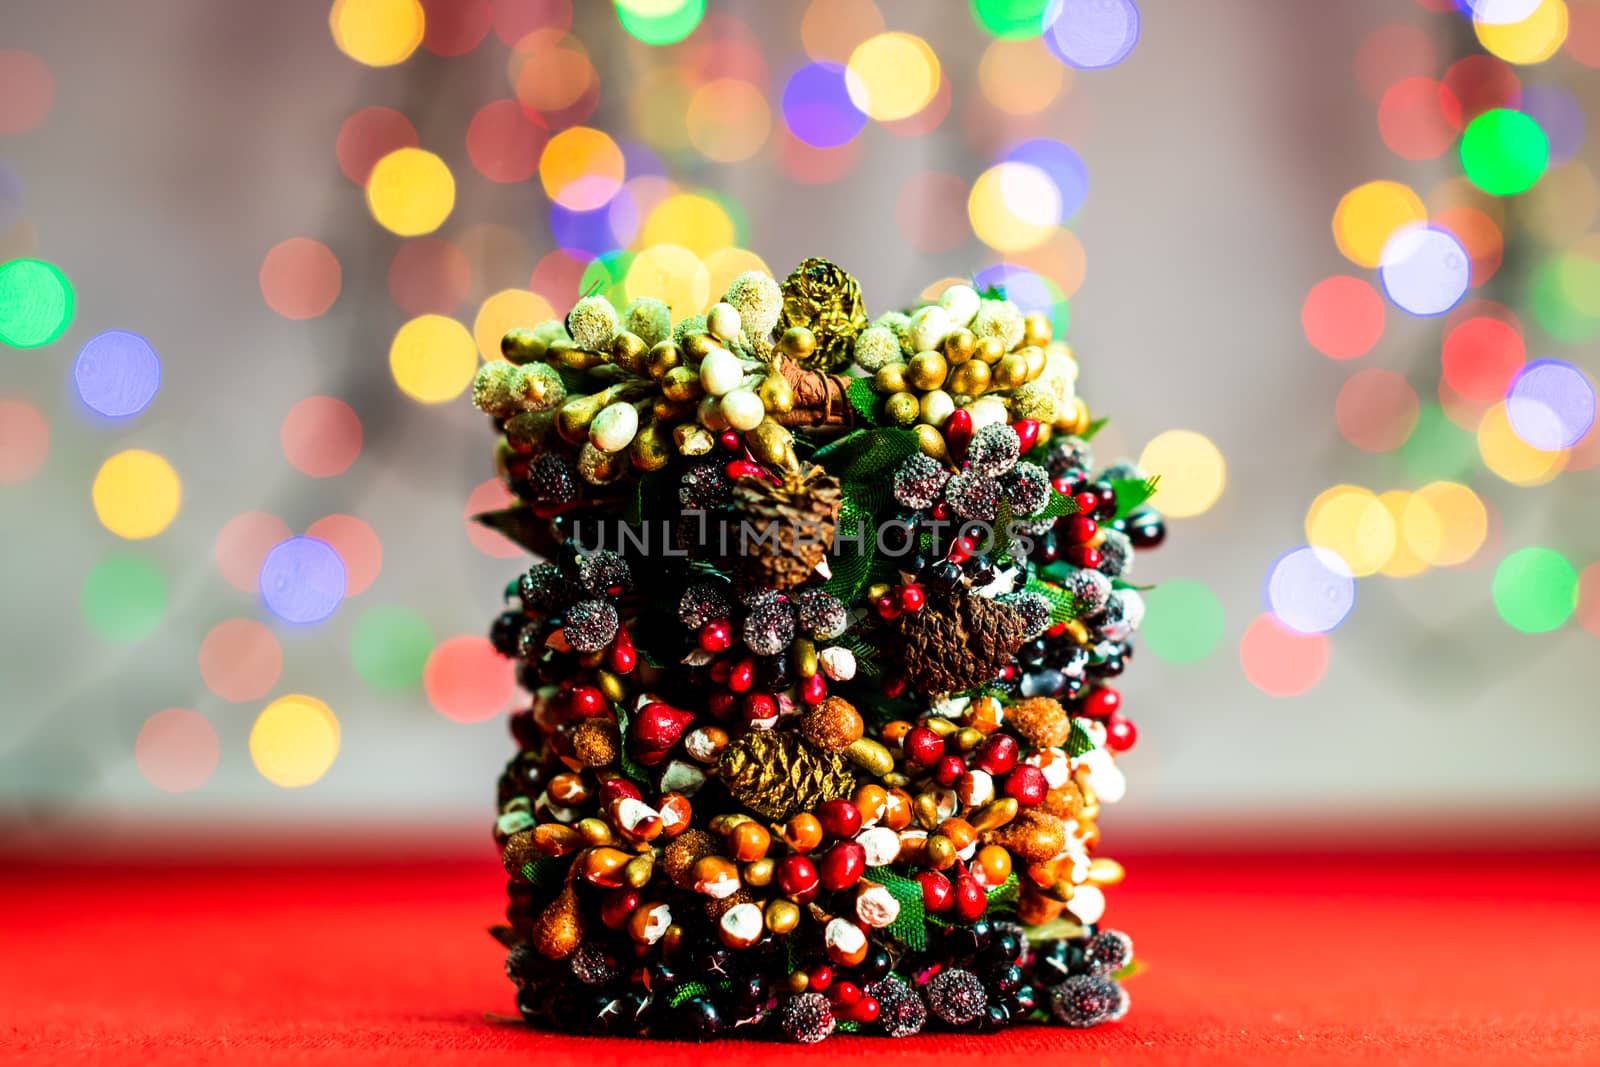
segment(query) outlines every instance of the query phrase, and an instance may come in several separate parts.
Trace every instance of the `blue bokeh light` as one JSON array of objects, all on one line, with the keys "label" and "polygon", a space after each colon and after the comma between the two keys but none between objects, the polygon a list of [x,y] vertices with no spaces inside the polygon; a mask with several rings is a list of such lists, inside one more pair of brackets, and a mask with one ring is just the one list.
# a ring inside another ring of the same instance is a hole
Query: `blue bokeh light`
[{"label": "blue bokeh light", "polygon": [[1465,297],[1470,281],[1470,259],[1460,241],[1446,230],[1428,226],[1411,226],[1398,231],[1389,239],[1383,251],[1379,269],[1380,280],[1387,296],[1398,307],[1415,316],[1435,316],[1449,311]]},{"label": "blue bokeh light", "polygon": [[86,405],[97,413],[113,418],[124,418],[141,412],[151,403],[159,389],[161,381],[161,362],[155,350],[145,338],[131,331],[111,330],[97,335],[84,344],[73,365],[73,382],[79,396]]},{"label": "blue bokeh light", "polygon": [[262,564],[258,585],[266,607],[286,622],[305,624],[320,622],[332,615],[344,598],[346,586],[346,568],[336,550],[326,542],[305,535],[284,540],[269,551]]},{"label": "blue bokeh light", "polygon": [[1117,65],[1129,55],[1137,43],[1140,32],[1140,13],[1133,0],[1052,0],[1045,12],[1043,39],[1051,52],[1068,65],[1082,69],[1098,69]]},{"label": "blue bokeh light", "polygon": [[1336,553],[1320,547],[1304,546],[1286,553],[1275,562],[1268,576],[1265,589],[1266,607],[1286,626],[1302,634],[1326,633],[1338,627],[1353,610],[1356,597],[1356,582],[1350,569]]}]

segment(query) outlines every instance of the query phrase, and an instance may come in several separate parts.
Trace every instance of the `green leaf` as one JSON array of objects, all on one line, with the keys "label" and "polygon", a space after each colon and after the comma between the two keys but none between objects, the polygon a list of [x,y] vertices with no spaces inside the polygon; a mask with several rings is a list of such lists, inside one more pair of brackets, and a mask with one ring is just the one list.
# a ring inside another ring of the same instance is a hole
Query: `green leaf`
[{"label": "green leaf", "polygon": [[1082,434],[1078,435],[1081,440],[1087,441],[1092,440],[1109,421],[1109,417],[1102,417],[1092,421]]},{"label": "green leaf", "polygon": [[524,880],[542,888],[554,886],[565,878],[571,862],[570,858],[539,857],[525,863],[521,872]]},{"label": "green leaf", "polygon": [[[886,569],[883,561],[876,559],[876,537],[879,518],[894,507],[891,472],[920,448],[916,433],[905,428],[883,427],[856,431],[818,450],[812,458],[840,480],[842,500],[837,523],[840,532],[828,561],[831,577],[821,588],[849,604],[864,585],[869,583],[874,572]],[[860,530],[861,538],[843,536]]]},{"label": "green leaf", "polygon": [[472,520],[498,533],[532,553],[547,558],[554,558],[560,548],[560,540],[552,533],[549,519],[538,517],[528,506],[518,504],[501,510],[475,514]]},{"label": "green leaf", "polygon": [[1071,729],[1065,748],[1068,755],[1073,758],[1079,757],[1094,749],[1095,745],[1088,732],[1078,721],[1074,720]]},{"label": "green leaf", "polygon": [[647,770],[635,762],[629,751],[626,741],[628,731],[629,715],[623,705],[613,702],[612,707],[618,724],[619,732],[624,741],[620,748],[619,765],[624,775],[639,785],[653,788],[654,784]]},{"label": "green leaf", "polygon": [[874,427],[883,426],[881,415],[882,407],[881,399],[873,388],[871,378],[852,378],[845,387],[845,398],[862,422]]},{"label": "green leaf", "polygon": [[1142,959],[1134,958],[1126,965],[1114,973],[1112,977],[1120,981],[1130,978],[1146,969],[1146,964]]},{"label": "green leaf", "polygon": [[926,948],[926,919],[920,882],[900,874],[889,867],[871,867],[866,870],[866,879],[883,885],[900,904],[900,911],[894,922],[884,929],[886,934],[913,951],[920,951]]},{"label": "green leaf", "polygon": [[1014,870],[1001,885],[992,889],[987,892],[987,905],[990,911],[1012,912],[1016,910],[1020,894],[1020,882]]},{"label": "green leaf", "polygon": [[1115,518],[1119,519],[1123,518],[1150,499],[1156,492],[1160,476],[1156,475],[1145,479],[1114,479],[1111,484],[1115,494],[1117,507]]},{"label": "green leaf", "polygon": [[1052,488],[1050,498],[1045,507],[1029,518],[1033,520],[1041,520],[1058,518],[1076,514],[1079,509],[1073,498]]},{"label": "green leaf", "polygon": [[1074,597],[1059,586],[1035,577],[1028,580],[1021,591],[1034,593],[1043,596],[1050,604],[1052,624],[1066,622],[1077,617],[1079,611]]},{"label": "green leaf", "polygon": [[998,503],[996,517],[993,527],[992,543],[987,553],[992,559],[1000,560],[1005,557],[1006,549],[1011,541],[1011,528],[1014,518],[1009,500],[1003,494]]}]

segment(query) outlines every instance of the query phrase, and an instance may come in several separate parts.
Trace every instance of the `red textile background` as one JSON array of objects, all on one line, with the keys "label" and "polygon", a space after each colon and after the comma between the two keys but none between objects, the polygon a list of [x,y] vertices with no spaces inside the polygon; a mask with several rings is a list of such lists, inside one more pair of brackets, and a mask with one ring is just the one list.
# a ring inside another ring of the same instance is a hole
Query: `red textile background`
[{"label": "red textile background", "polygon": [[1131,931],[1147,969],[1130,983],[1134,1010],[1123,1023],[1087,1032],[1028,1026],[994,1039],[944,1035],[903,1040],[837,1038],[818,1048],[739,1042],[715,1047],[564,1038],[486,1019],[486,1013],[514,1014],[498,948],[483,930],[498,917],[503,883],[493,857],[421,856],[407,863],[321,865],[193,863],[167,868],[98,864],[12,863],[0,884],[0,1057],[35,1063],[245,1064],[494,1063],[595,1066],[647,1055],[651,1066],[865,1062],[870,1057],[945,1065],[1015,1057],[1008,1063],[1269,1064],[1339,1061],[1402,1064],[1485,1062],[1600,1063],[1600,856],[1578,853],[1520,857],[1484,852],[1410,858],[1394,855],[1123,856],[1131,875],[1114,893],[1107,923]]}]

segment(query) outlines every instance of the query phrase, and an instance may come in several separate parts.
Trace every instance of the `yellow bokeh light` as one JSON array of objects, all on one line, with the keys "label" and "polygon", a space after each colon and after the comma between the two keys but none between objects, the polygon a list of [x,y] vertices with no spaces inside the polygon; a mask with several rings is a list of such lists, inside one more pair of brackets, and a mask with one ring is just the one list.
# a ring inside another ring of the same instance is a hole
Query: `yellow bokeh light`
[{"label": "yellow bokeh light", "polygon": [[1401,517],[1401,534],[1407,548],[1431,566],[1454,566],[1469,562],[1483,545],[1488,533],[1487,511],[1481,499],[1467,486],[1452,482],[1433,482],[1413,493]]},{"label": "yellow bokeh light", "polygon": [[759,271],[771,275],[768,265],[755,253],[745,249],[730,247],[714,252],[703,260],[709,277],[708,290],[714,302],[721,298],[734,278],[748,271]]},{"label": "yellow bokeh light", "polygon": [[1528,65],[1540,63],[1552,57],[1566,40],[1569,29],[1569,13],[1565,0],[1541,0],[1539,6],[1525,19],[1512,23],[1496,23],[1474,20],[1474,28],[1479,41],[1488,52],[1510,63]]},{"label": "yellow bokeh light", "polygon": [[1389,514],[1395,534],[1394,550],[1379,570],[1383,575],[1397,578],[1411,577],[1425,572],[1429,565],[1427,558],[1412,549],[1409,541],[1403,534],[1405,520],[1409,515],[1413,528],[1412,534],[1422,546],[1436,553],[1440,537],[1437,518],[1425,502],[1417,503],[1412,492],[1401,490],[1393,490],[1380,495],[1378,499]]},{"label": "yellow bokeh light", "polygon": [[1427,217],[1426,209],[1417,194],[1407,186],[1393,181],[1372,181],[1357,187],[1340,199],[1333,217],[1332,228],[1339,251],[1357,265],[1369,268],[1379,267],[1384,247],[1395,231],[1403,226],[1424,222]]},{"label": "yellow bokeh light", "polygon": [[331,709],[321,700],[302,694],[293,694],[276,699],[259,714],[251,731],[249,745],[252,761],[260,774],[275,785],[285,788],[297,788],[310,785],[322,778],[336,758],[340,745],[340,726]]},{"label": "yellow bokeh light", "polygon": [[802,18],[800,34],[803,46],[812,59],[844,63],[859,43],[882,32],[886,26],[883,16],[873,0],[811,0]]},{"label": "yellow bokeh light", "polygon": [[1388,507],[1374,494],[1363,488],[1350,485],[1337,485],[1319,495],[1308,509],[1305,525],[1308,544],[1335,552],[1357,577],[1375,574],[1394,556],[1398,536],[1395,520]]},{"label": "yellow bokeh light", "polygon": [[519,289],[507,289],[496,293],[485,300],[480,307],[473,326],[473,336],[484,361],[501,360],[501,340],[509,330],[515,327],[531,328],[554,317],[555,313],[549,302],[531,291]]},{"label": "yellow bokeh light", "polygon": [[442,315],[427,314],[407,322],[397,331],[390,349],[390,368],[397,385],[406,394],[423,403],[443,403],[457,398],[473,380],[478,364],[477,346],[472,335],[460,322]]},{"label": "yellow bokeh light", "polygon": [[336,0],[330,11],[329,22],[334,41],[341,51],[358,62],[375,67],[391,66],[405,61],[423,41],[425,26],[425,12],[418,0]]},{"label": "yellow bokeh light", "polygon": [[447,219],[453,209],[455,200],[455,182],[449,168],[437,155],[419,148],[409,147],[399,149],[382,158],[374,167],[368,180],[366,191],[368,206],[375,220],[386,229],[400,236],[419,236],[433,232]]},{"label": "yellow bokeh light", "polygon": [[624,291],[627,298],[649,297],[660,300],[668,305],[674,319],[700,313],[712,303],[710,275],[706,266],[694,252],[677,245],[659,244],[644,248],[633,260],[624,279]]},{"label": "yellow bokeh light", "polygon": [[736,244],[736,230],[732,219],[720,204],[705,196],[693,194],[676,194],[663,199],[647,216],[638,239],[640,246],[673,245],[688,250],[700,259]]},{"label": "yellow bokeh light", "polygon": [[914,35],[900,32],[884,32],[869,38],[853,49],[846,67],[853,77],[846,79],[849,95],[857,108],[875,120],[887,122],[908,118],[918,113],[933,99],[939,88],[940,70],[938,58],[926,41]]},{"label": "yellow bokeh light", "polygon": [[1044,171],[1029,164],[1007,161],[985,170],[974,183],[968,198],[968,214],[975,235],[990,247],[1003,252],[1018,252],[1038,246],[1053,234],[1060,220],[1061,206],[1059,187]]},{"label": "yellow bokeh light", "polygon": [[609,202],[620,187],[625,177],[625,162],[621,150],[612,138],[603,132],[587,127],[574,127],[557,133],[545,146],[539,164],[541,182],[548,197],[569,210],[580,211],[595,210]]},{"label": "yellow bokeh light", "polygon": [[677,67],[663,67],[651,71],[642,76],[635,91],[629,94],[628,107],[632,127],[646,143],[660,151],[675,151],[691,147],[686,118],[695,87]]},{"label": "yellow bokeh light", "polygon": [[148,451],[131,448],[107,459],[98,472],[92,486],[92,501],[96,514],[105,527],[118,536],[132,540],[153,537],[166,529],[177,515],[181,501],[181,483],[179,477],[164,457]]},{"label": "yellow bokeh light", "polygon": [[696,90],[690,100],[686,121],[688,135],[695,148],[712,161],[724,163],[742,162],[755,155],[767,140],[771,130],[771,115],[764,93],[757,87],[741,79],[725,78],[709,82]]},{"label": "yellow bokeh light", "polygon": [[1496,404],[1485,413],[1479,425],[1477,439],[1480,454],[1486,466],[1498,476],[1513,484],[1526,487],[1541,485],[1553,480],[1565,467],[1569,454],[1566,450],[1547,452],[1534,448],[1517,436],[1508,418],[1505,403]]},{"label": "yellow bokeh light", "polygon": [[1164,514],[1174,517],[1187,517],[1201,514],[1213,506],[1221,496],[1226,484],[1226,465],[1221,453],[1208,437],[1196,432],[1185,430],[1169,430],[1155,437],[1143,449],[1138,465],[1148,476],[1160,477],[1155,506]]},{"label": "yellow bokeh light", "polygon": [[979,83],[985,98],[995,107],[1009,114],[1022,115],[1036,114],[1049,106],[1070,83],[1069,68],[1054,56],[1039,37],[1022,39],[995,39],[984,51],[978,70]]}]

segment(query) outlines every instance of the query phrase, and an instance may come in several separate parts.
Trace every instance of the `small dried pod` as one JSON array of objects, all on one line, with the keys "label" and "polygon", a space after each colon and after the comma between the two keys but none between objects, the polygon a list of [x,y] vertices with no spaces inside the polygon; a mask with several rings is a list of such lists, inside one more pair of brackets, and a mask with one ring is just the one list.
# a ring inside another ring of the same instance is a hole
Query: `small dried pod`
[{"label": "small dried pod", "polygon": [[898,918],[900,911],[900,903],[886,887],[875,882],[863,881],[857,887],[855,899],[855,912],[858,919],[868,927],[881,928],[889,926]]},{"label": "small dried pod", "polygon": [[1004,797],[991,802],[972,814],[969,821],[980,834],[1007,824],[1015,818],[1020,807],[1016,798]]},{"label": "small dried pod", "polygon": [[563,806],[570,807],[583,804],[591,797],[592,791],[581,775],[572,773],[562,773],[551,778],[547,786],[547,793],[552,801]]},{"label": "small dried pod", "polygon": [[625,884],[625,869],[634,856],[615,848],[597,847],[584,852],[577,862],[579,875],[591,884],[605,888],[616,888]]},{"label": "small dried pod", "polygon": [[668,904],[660,902],[650,902],[639,905],[630,915],[626,925],[627,934],[635,943],[642,945],[652,945],[663,939],[672,923],[672,914]]},{"label": "small dried pod", "polygon": [[832,681],[849,681],[855,677],[857,669],[857,662],[853,653],[848,649],[838,646],[832,646],[817,653],[822,672]]},{"label": "small dried pod", "polygon": [[971,751],[985,741],[985,735],[980,731],[971,727],[963,727],[954,734],[954,742],[958,751],[964,753]]},{"label": "small dried pod", "polygon": [[953,843],[941,834],[936,833],[928,835],[924,848],[926,865],[935,870],[947,870],[958,861],[958,851]]},{"label": "small dried pod", "polygon": [[564,856],[577,852],[587,844],[580,832],[572,827],[555,823],[545,823],[535,828],[530,835],[532,848],[536,855],[546,858]]},{"label": "small dried pod", "polygon": [[1018,921],[1026,925],[1041,925],[1057,918],[1064,908],[1064,903],[1052,899],[1030,889],[1024,889],[1018,899]]},{"label": "small dried pod", "polygon": [[735,864],[723,856],[711,855],[702,858],[695,863],[692,873],[692,887],[697,892],[716,899],[725,899],[742,887],[739,871]]},{"label": "small dried pod", "polygon": [[683,739],[684,747],[689,756],[700,763],[709,765],[715,763],[729,742],[729,736],[725,730],[715,726],[700,726],[689,732]]},{"label": "small dried pod", "polygon": [[573,885],[569,881],[557,897],[541,912],[530,931],[530,942],[538,953],[550,959],[563,959],[572,954],[583,941],[584,925]]},{"label": "small dried pod", "polygon": [[663,793],[658,805],[662,824],[661,836],[669,840],[676,837],[691,826],[692,808],[689,798],[680,793]]},{"label": "small dried pod", "polygon": [[769,901],[765,907],[764,920],[766,928],[775,935],[782,936],[792,932],[798,925],[801,913],[799,907],[791,901],[778,898]]},{"label": "small dried pod", "polygon": [[655,856],[653,852],[647,851],[635,856],[626,866],[624,872],[624,881],[627,886],[636,889],[642,889],[650,882],[654,872]]},{"label": "small dried pod", "polygon": [[855,839],[865,850],[865,866],[870,867],[885,866],[894,862],[899,858],[901,847],[900,835],[896,831],[884,826],[876,826],[860,832]]},{"label": "small dried pod", "polygon": [[870,738],[860,737],[844,749],[844,755],[852,762],[879,777],[894,770],[894,760],[892,755],[884,745]]},{"label": "small dried pod", "polygon": [[605,820],[595,817],[590,817],[578,821],[574,828],[588,846],[607,846],[615,843],[616,836],[611,826]]},{"label": "small dried pod", "polygon": [[903,829],[898,832],[897,837],[899,845],[896,861],[909,866],[918,867],[926,865],[926,848],[929,835],[927,831],[919,829]]},{"label": "small dried pod", "polygon": [[916,820],[924,829],[933,830],[939,825],[940,818],[937,794],[931,790],[919,793],[913,800],[913,808]]},{"label": "small dried pod", "polygon": [[649,842],[662,834],[663,820],[660,812],[640,800],[629,797],[619,797],[608,804],[608,815],[620,834],[632,842]]},{"label": "small dried pod", "polygon": [[718,935],[721,942],[730,949],[741,950],[754,946],[765,933],[765,919],[761,907],[754,903],[746,902],[738,904],[724,912],[718,922]]}]

